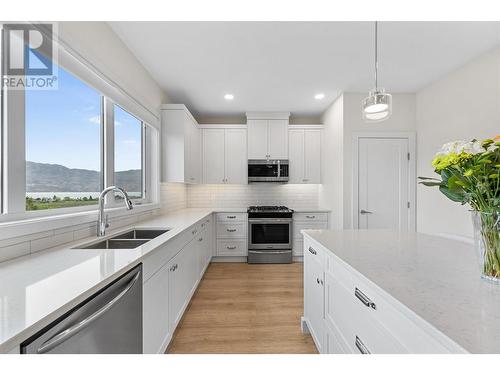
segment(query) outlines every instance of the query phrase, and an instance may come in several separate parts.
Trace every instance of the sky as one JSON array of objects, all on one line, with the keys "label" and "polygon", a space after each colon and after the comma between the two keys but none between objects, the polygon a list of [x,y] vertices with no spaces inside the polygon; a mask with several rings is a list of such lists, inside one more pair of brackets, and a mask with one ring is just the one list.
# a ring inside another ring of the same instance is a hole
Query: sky
[{"label": "sky", "polygon": [[[26,90],[26,160],[36,162],[58,164],[71,168],[79,168],[100,171],[100,116],[101,94],[60,67],[58,67],[58,90]],[[141,169],[141,122],[119,107],[115,105],[115,171]]]}]

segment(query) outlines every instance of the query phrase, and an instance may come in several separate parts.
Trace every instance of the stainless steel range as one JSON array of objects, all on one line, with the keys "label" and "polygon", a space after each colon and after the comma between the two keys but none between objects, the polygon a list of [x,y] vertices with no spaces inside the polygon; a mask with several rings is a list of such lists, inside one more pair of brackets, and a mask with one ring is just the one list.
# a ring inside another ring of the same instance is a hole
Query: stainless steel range
[{"label": "stainless steel range", "polygon": [[292,263],[292,224],[293,210],[283,206],[252,206],[247,209],[249,227],[248,234],[248,263]]}]

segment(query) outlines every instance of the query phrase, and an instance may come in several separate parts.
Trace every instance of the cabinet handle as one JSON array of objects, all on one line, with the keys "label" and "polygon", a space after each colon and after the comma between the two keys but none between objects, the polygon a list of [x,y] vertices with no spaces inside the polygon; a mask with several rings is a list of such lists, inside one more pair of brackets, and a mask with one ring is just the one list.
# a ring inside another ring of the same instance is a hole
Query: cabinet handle
[{"label": "cabinet handle", "polygon": [[203,240],[203,238],[201,237],[197,240],[200,242],[204,241]]},{"label": "cabinet handle", "polygon": [[227,229],[227,232],[236,232],[236,229]]},{"label": "cabinet handle", "polygon": [[361,354],[371,354],[371,353],[364,344],[360,338],[356,335],[355,340],[355,344]]},{"label": "cabinet handle", "polygon": [[317,251],[315,250],[311,247],[308,248],[310,249],[308,249],[311,254],[316,255],[317,255]]},{"label": "cabinet handle", "polygon": [[201,225],[202,229],[205,225],[205,223],[202,223]]},{"label": "cabinet handle", "polygon": [[307,179],[303,179],[303,183],[304,182],[310,181]]},{"label": "cabinet handle", "polygon": [[193,235],[197,233],[197,230],[193,230],[192,233]]},{"label": "cabinet handle", "polygon": [[306,215],[306,218],[309,219],[313,219],[317,216],[313,215]]},{"label": "cabinet handle", "polygon": [[236,246],[226,246],[227,249],[232,250],[236,249]]},{"label": "cabinet handle", "polygon": [[233,215],[231,216],[227,216],[228,219],[234,219],[237,217]]},{"label": "cabinet handle", "polygon": [[376,304],[369,298],[360,290],[356,287],[355,290],[355,295],[364,305],[373,309],[376,310]]},{"label": "cabinet handle", "polygon": [[320,281],[318,277],[317,280],[317,284],[320,284]]}]

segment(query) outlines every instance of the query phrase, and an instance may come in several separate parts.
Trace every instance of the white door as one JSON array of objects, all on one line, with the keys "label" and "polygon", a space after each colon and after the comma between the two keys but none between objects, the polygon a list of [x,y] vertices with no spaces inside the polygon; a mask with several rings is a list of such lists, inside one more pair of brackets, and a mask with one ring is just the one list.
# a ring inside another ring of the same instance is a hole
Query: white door
[{"label": "white door", "polygon": [[407,138],[358,138],[358,203],[357,208],[358,228],[363,229],[386,229],[400,231],[409,231],[409,162],[408,158],[409,142]]},{"label": "white door", "polygon": [[266,159],[268,154],[268,120],[248,120],[248,159]]},{"label": "white door", "polygon": [[304,130],[304,177],[305,183],[316,184],[321,183],[321,130]]},{"label": "white door", "polygon": [[225,129],[225,167],[226,183],[237,184],[247,184],[248,180],[247,173],[248,169],[247,154],[247,131],[244,129]]},{"label": "white door", "polygon": [[147,354],[156,354],[163,350],[169,335],[169,265],[165,265],[147,281],[143,284],[143,352]]},{"label": "white door", "polygon": [[269,132],[269,141],[268,139],[269,147],[268,145],[269,150],[268,154],[271,159],[288,159],[288,120],[268,120]]},{"label": "white door", "polygon": [[300,183],[304,183],[304,143],[304,129],[294,129],[289,131],[289,183],[295,184]]},{"label": "white door", "polygon": [[225,161],[225,133],[224,129],[203,129],[203,183],[210,184],[220,184],[225,182],[225,171],[224,167]]}]

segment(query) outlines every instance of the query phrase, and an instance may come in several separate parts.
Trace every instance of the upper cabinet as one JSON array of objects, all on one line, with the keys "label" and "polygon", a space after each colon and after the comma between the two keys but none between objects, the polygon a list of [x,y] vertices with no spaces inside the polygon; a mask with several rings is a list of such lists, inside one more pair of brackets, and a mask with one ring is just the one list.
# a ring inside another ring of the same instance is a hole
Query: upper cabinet
[{"label": "upper cabinet", "polygon": [[161,136],[162,142],[161,146],[162,154],[162,182],[180,182],[196,184],[201,182],[201,155],[202,145],[201,130],[194,118],[184,105],[174,104],[167,104],[162,106],[161,115],[162,129]]},{"label": "upper cabinet", "polygon": [[213,128],[203,128],[202,132],[203,136],[203,153],[202,157],[203,163],[203,183],[216,184],[247,184],[247,131],[245,127],[237,126],[229,126],[222,128]]},{"label": "upper cabinet", "polygon": [[248,159],[288,159],[288,133],[289,113],[247,113],[248,137]]},{"label": "upper cabinet", "polygon": [[296,126],[291,126],[289,132],[289,163],[290,167],[289,174],[289,183],[299,184],[321,184],[321,128],[317,126],[306,126],[303,128]]}]

